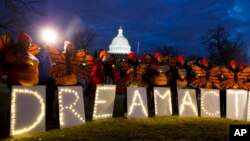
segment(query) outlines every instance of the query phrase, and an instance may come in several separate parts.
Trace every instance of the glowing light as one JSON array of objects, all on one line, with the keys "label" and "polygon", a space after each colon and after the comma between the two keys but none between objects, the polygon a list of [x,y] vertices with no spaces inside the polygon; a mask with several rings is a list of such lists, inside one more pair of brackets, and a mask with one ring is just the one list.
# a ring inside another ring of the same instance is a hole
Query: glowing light
[{"label": "glowing light", "polygon": [[43,39],[45,43],[55,43],[55,42],[57,39],[57,35],[55,31],[51,29],[48,28],[48,29],[43,30],[42,35],[42,39]]},{"label": "glowing light", "polygon": [[[79,95],[80,95],[77,91],[72,88],[59,87],[58,97],[59,103],[59,109],[60,115],[59,113],[60,121],[60,125],[64,127],[69,126],[64,124],[66,123],[65,120],[65,115],[64,111],[67,110],[71,112],[77,120],[81,122],[78,123],[85,123],[85,118],[83,114],[84,113],[80,114],[77,110],[77,107],[75,106],[79,105],[79,99],[80,99]],[[66,94],[73,95],[76,97],[74,101],[71,104],[63,105],[67,102],[62,98],[64,98]],[[68,124],[73,124],[69,122]],[[76,124],[78,124],[77,122]],[[83,103],[82,104],[83,106]]]},{"label": "glowing light", "polygon": [[[142,99],[138,90],[136,90],[133,95],[132,105],[130,106],[128,114],[129,116],[134,112],[134,108],[138,106],[141,107],[143,112],[146,117],[148,116],[147,110],[146,109],[143,103]],[[138,103],[137,101],[138,99]]]},{"label": "glowing light", "polygon": [[246,116],[248,111],[247,110],[248,104],[247,106],[248,95],[248,91],[244,90],[240,90],[228,89],[230,90],[226,90],[227,95],[226,100],[226,109],[227,109],[226,113],[226,117],[231,119],[242,120],[247,120],[247,116]]},{"label": "glowing light", "polygon": [[247,121],[250,121],[250,93],[248,91],[248,106],[247,110],[248,108],[247,113]]},{"label": "glowing light", "polygon": [[[13,88],[12,91],[11,108],[11,128],[10,126],[11,135],[19,135],[30,131],[37,127],[38,124],[44,119],[45,115],[45,104],[43,99],[37,91],[33,91],[25,88]],[[36,121],[32,124],[29,126],[25,127],[21,129],[16,129],[16,120],[17,122],[16,115],[16,103],[17,95],[21,95],[19,94],[31,95],[35,96],[38,100],[41,106],[40,109],[40,113],[36,119]]]},{"label": "glowing light", "polygon": [[214,91],[206,91],[205,93],[201,93],[201,108],[205,114],[209,116],[210,117],[215,117],[219,115],[220,115],[220,111],[216,110],[214,113],[207,111],[206,107],[205,109],[205,104],[204,103],[208,100],[205,100],[205,97],[209,95],[212,95],[217,97],[218,100],[219,96],[219,93],[217,93]]},{"label": "glowing light", "polygon": [[[154,88],[154,96],[155,110],[155,115],[159,115],[158,110],[161,110],[157,108],[159,107],[158,106],[159,104],[157,98],[158,96],[162,101],[163,99],[165,103],[166,101],[166,104],[169,103],[168,109],[169,107],[170,114],[172,114],[172,107],[171,96],[170,89],[167,89],[165,93],[164,94],[160,94],[160,92]],[[161,89],[165,89],[167,88],[163,88]],[[166,107],[165,104],[164,107]],[[162,109],[165,110],[165,109],[166,108]],[[160,89],[159,87],[158,89]],[[167,98],[168,96],[168,100]]]},{"label": "glowing light", "polygon": [[246,93],[244,93],[240,90],[227,90],[228,93],[226,94],[229,95],[235,96],[234,100],[235,112],[235,117],[238,118],[239,118],[239,95],[243,95]]},{"label": "glowing light", "polygon": [[197,108],[196,107],[193,102],[191,97],[189,91],[186,91],[184,95],[184,99],[183,97],[180,108],[180,114],[182,115],[186,107],[186,106],[190,106],[196,116],[198,116]]},{"label": "glowing light", "polygon": [[235,115],[238,119],[239,116],[239,112],[238,108],[239,110],[238,97],[238,92],[235,99],[236,109],[236,113],[235,114],[237,115]]},{"label": "glowing light", "polygon": [[[96,91],[95,101],[93,115],[93,119],[108,118],[113,116],[113,109],[109,109],[112,108],[114,107],[112,106],[114,104],[115,92],[116,86],[114,85],[108,85],[102,86],[98,85]],[[105,95],[105,100],[101,99],[100,100],[100,93],[102,93],[101,95]],[[111,105],[107,107],[106,108],[105,110],[105,105]],[[108,113],[103,113],[101,112],[103,112],[104,111]],[[101,113],[103,114],[97,114],[100,113]],[[112,104],[111,103],[112,101]]]}]

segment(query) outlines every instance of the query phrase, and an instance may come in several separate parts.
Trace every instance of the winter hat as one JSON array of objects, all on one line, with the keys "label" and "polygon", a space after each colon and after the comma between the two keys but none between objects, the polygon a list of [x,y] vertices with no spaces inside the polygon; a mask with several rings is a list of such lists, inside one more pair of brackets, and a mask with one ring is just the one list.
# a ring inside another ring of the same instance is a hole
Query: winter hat
[{"label": "winter hat", "polygon": [[102,50],[99,55],[99,58],[101,58],[106,55],[108,54],[106,50]]},{"label": "winter hat", "polygon": [[185,60],[184,56],[180,55],[178,56],[177,56],[175,60],[177,60],[175,61],[179,63]]},{"label": "winter hat", "polygon": [[210,61],[206,58],[202,58],[201,63],[203,65],[204,65]]},{"label": "winter hat", "polygon": [[239,65],[239,68],[245,68],[246,67],[245,63],[241,62]]},{"label": "winter hat", "polygon": [[26,33],[24,32],[20,32],[18,36],[17,43],[26,42],[30,42],[31,43],[32,42],[32,38]]},{"label": "winter hat", "polygon": [[136,57],[135,53],[131,52],[128,54],[128,59],[134,59]]},{"label": "winter hat", "polygon": [[229,64],[232,68],[232,66],[237,64],[237,61],[233,59],[231,60],[230,60]]},{"label": "winter hat", "polygon": [[154,54],[154,58],[157,59],[158,59],[159,56],[161,56],[161,53],[159,52],[155,52]]}]

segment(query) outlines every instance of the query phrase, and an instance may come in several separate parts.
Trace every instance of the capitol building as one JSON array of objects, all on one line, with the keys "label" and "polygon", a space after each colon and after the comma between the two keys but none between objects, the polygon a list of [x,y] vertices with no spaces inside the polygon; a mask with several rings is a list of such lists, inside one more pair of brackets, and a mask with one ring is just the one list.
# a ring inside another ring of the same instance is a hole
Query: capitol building
[{"label": "capitol building", "polygon": [[118,33],[116,37],[114,37],[109,47],[108,53],[117,57],[118,58],[127,58],[127,56],[131,51],[131,47],[127,39],[123,34],[123,30],[121,26],[118,30]]}]

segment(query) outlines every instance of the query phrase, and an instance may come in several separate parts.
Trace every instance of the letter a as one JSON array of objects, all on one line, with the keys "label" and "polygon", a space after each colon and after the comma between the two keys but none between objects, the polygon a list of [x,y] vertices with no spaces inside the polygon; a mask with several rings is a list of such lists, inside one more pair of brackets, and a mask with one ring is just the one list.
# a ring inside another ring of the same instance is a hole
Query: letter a
[{"label": "letter a", "polygon": [[241,136],[240,131],[239,133],[239,129],[236,129],[235,134],[234,132],[234,136]]},{"label": "letter a", "polygon": [[145,117],[149,116],[148,115],[148,113],[144,104],[143,103],[141,96],[141,95],[138,90],[136,90],[133,95],[132,105],[130,105],[128,113],[129,117],[132,113],[136,112],[140,112],[139,111],[135,111],[135,107],[142,107],[140,108],[141,110],[141,114],[142,112]]},{"label": "letter a", "polygon": [[186,91],[180,107],[180,114],[182,115],[187,105],[188,106],[192,109],[192,110],[197,117],[198,114],[197,109],[193,101],[192,100],[192,99],[188,91]]}]

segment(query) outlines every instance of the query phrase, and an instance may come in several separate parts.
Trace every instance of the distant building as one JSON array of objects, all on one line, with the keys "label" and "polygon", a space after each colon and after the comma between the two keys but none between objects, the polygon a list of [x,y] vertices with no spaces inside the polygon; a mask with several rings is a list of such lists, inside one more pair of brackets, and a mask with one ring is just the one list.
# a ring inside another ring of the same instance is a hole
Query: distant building
[{"label": "distant building", "polygon": [[131,51],[131,46],[130,46],[128,41],[126,37],[123,34],[123,29],[120,27],[118,30],[118,35],[115,37],[113,39],[109,47],[109,49],[108,53],[117,57],[118,58],[127,58],[127,56]]}]

